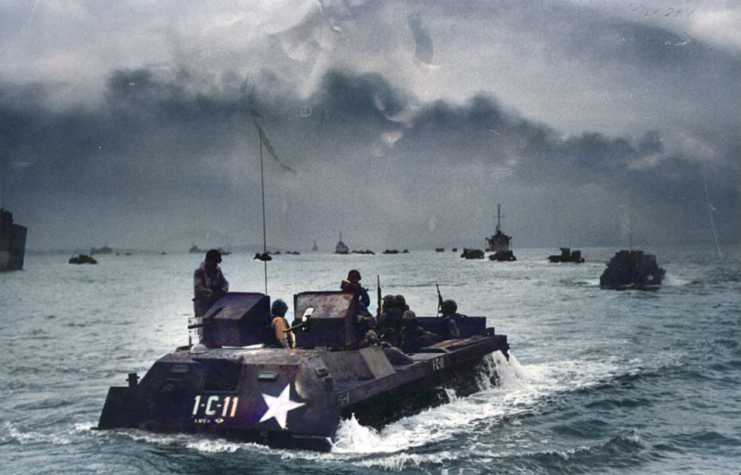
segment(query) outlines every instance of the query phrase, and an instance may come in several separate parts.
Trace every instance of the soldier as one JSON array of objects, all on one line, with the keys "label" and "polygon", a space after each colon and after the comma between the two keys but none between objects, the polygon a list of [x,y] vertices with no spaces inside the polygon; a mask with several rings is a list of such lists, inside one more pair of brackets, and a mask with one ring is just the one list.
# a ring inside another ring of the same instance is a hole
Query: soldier
[{"label": "soldier", "polygon": [[341,288],[344,293],[351,294],[353,295],[354,315],[371,316],[368,310],[368,306],[370,305],[370,299],[367,288],[362,287],[361,282],[361,276],[359,271],[354,269],[349,272],[347,278],[341,282]]},{"label": "soldier", "polygon": [[374,330],[375,322],[372,317],[362,317],[358,323],[358,328],[359,332],[363,335],[363,339],[356,343],[357,349],[362,348],[378,345],[380,344],[380,340],[377,334]]},{"label": "soldier", "polygon": [[200,343],[203,336],[202,327],[200,327],[203,318],[213,302],[228,292],[229,285],[222,272],[219,265],[222,261],[221,252],[215,249],[211,249],[206,254],[205,259],[194,273],[194,310],[195,318],[193,323],[200,326],[194,328],[195,331],[190,336],[191,344]]},{"label": "soldier", "polygon": [[460,338],[460,334],[456,320],[462,316],[457,313],[457,305],[455,301],[451,300],[445,300],[442,304],[441,308],[442,318],[439,327],[440,335],[445,339]]},{"label": "soldier", "polygon": [[378,321],[377,332],[381,335],[386,335],[386,340],[390,343],[395,344],[397,334],[400,329],[401,320],[403,312],[402,310],[394,306],[394,296],[389,294],[383,297],[382,310],[378,317]]},{"label": "soldier", "polygon": [[287,305],[282,299],[278,299],[271,305],[271,328],[274,333],[274,340],[270,346],[273,346],[281,348],[291,348],[294,346],[293,333],[288,331],[290,327],[285,318],[285,315],[288,309]]},{"label": "soldier", "polygon": [[431,345],[440,340],[439,336],[426,330],[419,325],[415,312],[408,310],[403,313],[401,329],[401,350],[407,353],[417,352],[420,348]]}]

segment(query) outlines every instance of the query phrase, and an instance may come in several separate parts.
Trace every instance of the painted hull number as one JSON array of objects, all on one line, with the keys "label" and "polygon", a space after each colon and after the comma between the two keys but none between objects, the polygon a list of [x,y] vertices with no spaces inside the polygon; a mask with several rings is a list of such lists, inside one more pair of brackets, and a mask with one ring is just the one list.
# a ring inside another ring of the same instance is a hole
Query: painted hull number
[{"label": "painted hull number", "polygon": [[239,398],[230,396],[223,397],[218,395],[213,395],[207,396],[197,395],[195,398],[192,413],[192,417],[199,417],[199,421],[206,420],[200,418],[211,416],[219,416],[222,418],[230,418],[235,416]]},{"label": "painted hull number", "polygon": [[444,357],[440,357],[432,360],[431,363],[432,367],[434,371],[438,371],[444,369],[445,365],[445,361]]}]

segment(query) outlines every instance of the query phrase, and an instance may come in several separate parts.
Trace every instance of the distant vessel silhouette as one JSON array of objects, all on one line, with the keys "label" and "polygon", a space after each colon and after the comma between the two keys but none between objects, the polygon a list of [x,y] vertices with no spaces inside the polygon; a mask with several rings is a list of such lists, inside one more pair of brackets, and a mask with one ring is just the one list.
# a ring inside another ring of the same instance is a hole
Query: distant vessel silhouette
[{"label": "distant vessel silhouette", "polygon": [[512,237],[503,233],[501,230],[501,205],[497,204],[497,218],[496,233],[489,238],[486,238],[487,244],[486,251],[494,253],[489,256],[489,260],[502,262],[505,261],[515,261],[516,258],[510,248],[510,242]]},{"label": "distant vessel silhouette", "polygon": [[80,254],[77,256],[73,257],[68,260],[69,264],[97,264],[96,260],[90,256],[85,254]]},{"label": "distant vessel silhouette", "polygon": [[340,231],[340,239],[335,248],[335,254],[349,254],[349,248],[342,240],[342,234]]},{"label": "distant vessel silhouette", "polygon": [[112,253],[112,249],[108,246],[104,246],[100,248],[91,248],[90,255],[99,254],[110,254]]},{"label": "distant vessel silhouette", "polygon": [[552,263],[582,263],[586,261],[581,255],[581,251],[577,250],[571,251],[571,248],[560,248],[561,254],[559,255],[552,255],[547,258]]},{"label": "distant vessel silhouette", "polygon": [[479,249],[474,249],[464,248],[464,249],[460,257],[467,259],[482,259],[486,256],[485,255],[484,251]]},{"label": "distant vessel silhouette", "polygon": [[27,228],[14,223],[12,213],[0,207],[0,271],[22,270],[24,263],[26,238],[27,232]]}]

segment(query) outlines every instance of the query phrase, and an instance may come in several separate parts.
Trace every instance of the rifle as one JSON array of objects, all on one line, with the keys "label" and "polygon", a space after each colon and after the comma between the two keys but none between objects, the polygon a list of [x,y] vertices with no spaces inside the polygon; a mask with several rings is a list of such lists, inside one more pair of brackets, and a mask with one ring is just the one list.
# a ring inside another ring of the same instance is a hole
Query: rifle
[{"label": "rifle", "polygon": [[438,299],[438,307],[437,316],[441,316],[442,314],[443,299],[440,292],[439,286],[440,285],[436,284]]},{"label": "rifle", "polygon": [[379,317],[382,312],[382,293],[380,281],[380,276],[377,275],[377,317]]}]

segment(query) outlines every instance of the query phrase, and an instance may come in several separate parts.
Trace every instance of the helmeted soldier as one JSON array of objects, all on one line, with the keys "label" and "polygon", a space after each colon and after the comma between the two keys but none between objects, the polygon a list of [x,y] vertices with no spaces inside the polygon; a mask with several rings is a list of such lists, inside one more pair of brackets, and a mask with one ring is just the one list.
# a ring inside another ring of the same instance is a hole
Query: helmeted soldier
[{"label": "helmeted soldier", "polygon": [[290,327],[285,318],[285,315],[288,309],[288,305],[281,299],[276,299],[271,306],[271,330],[273,331],[274,339],[271,343],[271,346],[282,348],[291,348],[294,346],[293,333],[288,331]]},{"label": "helmeted soldier", "polygon": [[220,297],[226,294],[229,288],[229,283],[225,278],[220,268],[220,264],[222,260],[221,252],[216,249],[211,249],[206,254],[205,259],[194,273],[194,317],[191,321],[191,326],[192,332],[190,336],[190,340],[191,344],[201,343],[203,338],[202,323],[203,318],[213,303]]},{"label": "helmeted soldier", "polygon": [[439,327],[439,334],[445,339],[456,338],[460,338],[460,332],[457,323],[457,319],[461,317],[461,315],[457,313],[457,305],[455,301],[451,300],[445,300],[442,304],[441,308],[442,318]]}]

